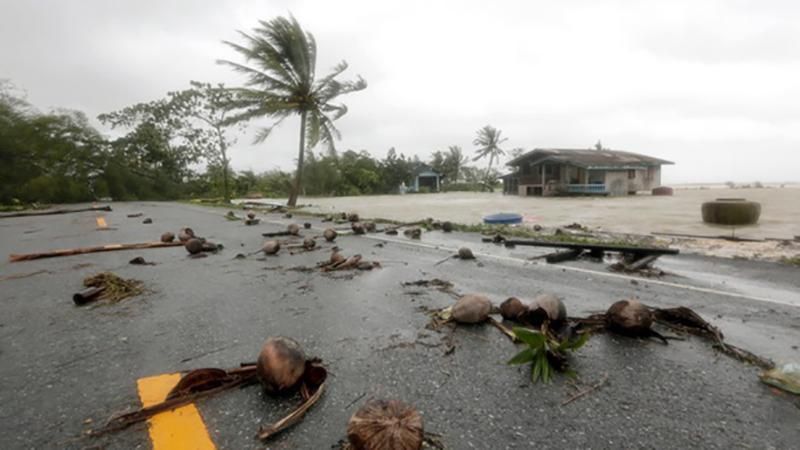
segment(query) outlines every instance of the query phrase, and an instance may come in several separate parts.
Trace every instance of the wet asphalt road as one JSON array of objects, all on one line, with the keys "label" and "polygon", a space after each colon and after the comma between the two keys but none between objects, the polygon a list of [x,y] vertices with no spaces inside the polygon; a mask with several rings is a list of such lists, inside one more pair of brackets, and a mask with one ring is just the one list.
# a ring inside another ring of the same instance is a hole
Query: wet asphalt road
[{"label": "wet asphalt road", "polygon": [[[608,374],[608,382],[598,390],[565,406],[560,405],[572,392],[563,377],[548,385],[529,383],[529,370],[503,364],[518,350],[496,329],[489,326],[460,327],[453,333],[454,353],[446,355],[446,335],[426,329],[425,308],[444,307],[454,300],[446,293],[402,286],[400,282],[439,277],[451,281],[459,292],[482,291],[498,302],[511,295],[527,297],[550,291],[563,297],[572,316],[602,311],[615,300],[635,295],[652,306],[689,306],[723,329],[729,341],[779,361],[800,361],[800,280],[797,269],[779,265],[683,256],[664,259],[660,266],[673,273],[654,281],[610,274],[601,263],[577,262],[552,267],[525,260],[547,249],[508,249],[480,243],[480,236],[429,232],[417,243],[400,236],[340,237],[336,242],[346,255],[357,253],[383,264],[382,270],[332,275],[286,269],[313,265],[329,256],[327,248],[302,254],[236,260],[234,254],[259,248],[262,232],[282,230],[289,221],[276,215],[260,216],[273,222],[250,227],[223,219],[225,210],[167,203],[121,203],[104,216],[112,230],[96,231],[95,213],[0,220],[0,444],[0,448],[151,448],[144,424],[101,439],[76,439],[84,429],[138,403],[137,378],[201,367],[231,367],[255,358],[262,342],[270,335],[287,335],[299,340],[308,354],[323,358],[331,372],[327,392],[301,423],[263,446],[253,438],[258,426],[283,416],[297,400],[266,398],[256,385],[199,402],[198,407],[218,449],[287,448],[328,449],[344,436],[348,417],[369,397],[396,397],[416,405],[424,416],[426,430],[440,434],[450,449],[555,448],[795,448],[800,439],[800,408],[797,397],[777,393],[759,382],[757,369],[716,354],[706,342],[693,338],[664,344],[597,334],[573,359],[573,366],[585,383],[592,384]],[[188,259],[183,248],[112,252],[15,263],[7,263],[7,254],[90,245],[157,240],[160,234],[187,225],[226,249],[205,259]],[[144,281],[150,293],[113,305],[75,307],[70,299],[84,277],[105,270]],[[452,260],[433,265],[465,242],[480,256],[477,262]],[[127,261],[140,254],[157,266],[131,266]],[[155,222],[148,226],[125,214],[141,211]],[[6,277],[44,271],[24,278]]]}]

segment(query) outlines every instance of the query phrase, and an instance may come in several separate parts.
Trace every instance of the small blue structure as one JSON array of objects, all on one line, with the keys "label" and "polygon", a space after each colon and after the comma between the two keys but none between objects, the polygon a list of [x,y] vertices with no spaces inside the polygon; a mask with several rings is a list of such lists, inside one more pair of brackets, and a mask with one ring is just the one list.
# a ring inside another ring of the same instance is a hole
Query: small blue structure
[{"label": "small blue structure", "polygon": [[522,217],[520,214],[512,213],[499,213],[490,215],[484,217],[483,220],[485,224],[517,224],[522,223]]},{"label": "small blue structure", "polygon": [[433,168],[425,164],[421,164],[413,171],[412,176],[413,178],[408,189],[413,192],[419,192],[421,188],[426,188],[430,192],[438,192],[440,188],[440,184],[441,174],[433,169]]}]

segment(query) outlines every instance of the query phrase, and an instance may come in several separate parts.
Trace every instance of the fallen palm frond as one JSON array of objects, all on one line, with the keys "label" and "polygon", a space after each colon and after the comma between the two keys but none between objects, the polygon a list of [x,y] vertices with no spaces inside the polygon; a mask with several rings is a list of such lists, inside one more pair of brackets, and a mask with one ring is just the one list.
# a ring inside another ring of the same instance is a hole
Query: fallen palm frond
[{"label": "fallen palm frond", "polygon": [[605,384],[608,379],[608,373],[605,373],[602,379],[601,379],[596,383],[583,390],[580,390],[561,403],[561,406],[564,406],[596,390]]},{"label": "fallen palm frond", "polygon": [[111,272],[103,272],[91,276],[84,279],[83,284],[88,288],[98,288],[103,290],[99,294],[99,299],[107,300],[113,303],[115,303],[130,297],[141,294],[144,290],[142,281],[131,279],[124,279]]},{"label": "fallen palm frond", "polygon": [[273,424],[265,425],[260,428],[257,435],[259,439],[264,440],[268,439],[297,423],[301,420],[305,414],[321,397],[324,391],[325,383],[328,373],[320,361],[316,359],[307,360],[300,387],[300,393],[302,400],[301,404],[289,414]]},{"label": "fallen palm frond", "polygon": [[37,253],[23,254],[11,254],[9,258],[11,262],[15,262],[32,260],[45,258],[77,255],[90,253],[137,249],[144,249],[183,246],[182,242],[147,242],[145,243],[119,244],[112,244],[100,246],[56,250]]},{"label": "fallen palm frond", "polygon": [[513,334],[528,347],[515,355],[508,363],[510,365],[531,364],[531,379],[534,383],[540,380],[546,383],[550,382],[555,371],[571,374],[568,364],[567,354],[581,348],[588,340],[589,334],[574,334],[558,340],[549,330],[547,324],[542,325],[541,332],[521,327],[514,327]]}]

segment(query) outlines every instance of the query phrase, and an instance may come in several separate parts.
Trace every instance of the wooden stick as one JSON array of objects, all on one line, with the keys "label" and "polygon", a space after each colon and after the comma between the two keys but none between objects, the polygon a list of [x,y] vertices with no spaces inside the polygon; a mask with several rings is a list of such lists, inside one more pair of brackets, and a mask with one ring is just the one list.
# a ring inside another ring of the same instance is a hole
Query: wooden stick
[{"label": "wooden stick", "polygon": [[569,398],[563,402],[562,402],[561,406],[564,406],[590,393],[594,391],[603,385],[607,381],[608,377],[608,373],[605,373],[604,377],[597,383],[591,386],[587,389],[579,392]]},{"label": "wooden stick", "polygon": [[92,211],[105,211],[109,212],[112,211],[111,206],[106,205],[104,206],[99,206],[87,208],[71,209],[62,209],[38,211],[10,213],[0,215],[0,219],[5,218],[34,216],[51,215],[73,213]]},{"label": "wooden stick", "polygon": [[498,329],[511,339],[512,342],[516,342],[518,339],[516,335],[513,332],[493,318],[489,316],[489,322]]},{"label": "wooden stick", "polygon": [[11,262],[15,262],[32,260],[46,258],[76,255],[90,253],[114,251],[121,250],[144,249],[183,246],[184,244],[180,242],[172,242],[168,243],[160,242],[148,242],[144,243],[118,244],[112,244],[101,246],[55,250],[38,253],[20,254],[12,254],[8,257]]},{"label": "wooden stick", "polygon": [[319,400],[324,390],[325,384],[324,382],[317,388],[316,392],[305,400],[301,405],[288,415],[277,422],[266,426],[262,426],[258,434],[258,438],[262,440],[268,439],[300,421],[305,413]]}]

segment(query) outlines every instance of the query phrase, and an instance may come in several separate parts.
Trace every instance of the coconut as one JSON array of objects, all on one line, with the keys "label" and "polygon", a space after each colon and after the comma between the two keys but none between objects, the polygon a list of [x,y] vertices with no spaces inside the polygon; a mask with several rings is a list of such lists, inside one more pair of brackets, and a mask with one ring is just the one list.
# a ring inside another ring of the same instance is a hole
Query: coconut
[{"label": "coconut", "polygon": [[447,232],[452,232],[454,227],[452,223],[448,221],[444,221],[441,225],[442,231]]},{"label": "coconut", "polygon": [[308,250],[315,248],[316,244],[316,242],[312,237],[308,237],[304,239],[303,243],[303,247]]},{"label": "coconut", "polygon": [[247,213],[247,217],[252,220],[253,219],[255,219],[256,215],[254,212],[251,211]]},{"label": "coconut", "polygon": [[333,242],[336,238],[338,234],[334,229],[330,228],[324,230],[323,235],[327,242]]},{"label": "coconut", "polygon": [[199,253],[203,251],[203,242],[199,239],[195,238],[191,238],[184,243],[185,247],[188,252],[193,255]]},{"label": "coconut", "polygon": [[337,250],[333,250],[330,257],[329,261],[331,265],[334,265],[343,262],[346,258]]},{"label": "coconut", "polygon": [[420,239],[421,235],[421,229],[416,227],[404,230],[404,235],[405,235],[413,239]]},{"label": "coconut", "polygon": [[174,241],[175,237],[176,236],[172,233],[170,232],[166,232],[162,234],[160,238],[161,242],[166,243],[170,243]]},{"label": "coconut", "polygon": [[348,440],[355,450],[418,450],[423,447],[424,433],[422,417],[415,408],[398,400],[369,400],[350,418],[347,428]]},{"label": "coconut", "polygon": [[272,255],[277,254],[280,249],[280,243],[275,240],[269,240],[264,242],[262,249],[263,252],[268,255]]},{"label": "coconut", "polygon": [[492,309],[492,304],[488,297],[478,294],[466,294],[459,298],[452,308],[452,317],[456,322],[463,323],[479,323],[487,320]]},{"label": "coconut", "polygon": [[351,228],[354,233],[355,234],[360,235],[365,234],[366,230],[364,226],[364,225],[359,222],[354,222],[351,224]]},{"label": "coconut", "polygon": [[566,308],[564,304],[559,298],[552,294],[543,294],[535,298],[530,306],[526,315],[527,321],[534,325],[541,325],[546,319],[553,323],[562,323],[567,317]]},{"label": "coconut", "polygon": [[312,226],[313,225],[309,222],[305,222],[303,225],[304,229],[310,229]]},{"label": "coconut", "polygon": [[466,247],[463,247],[458,250],[458,258],[468,260],[475,259],[475,257],[470,249]]},{"label": "coconut", "polygon": [[353,222],[359,222],[360,219],[358,214],[356,213],[348,213],[346,217],[348,221]]},{"label": "coconut", "polygon": [[289,234],[294,235],[299,235],[300,228],[298,224],[293,223],[289,225],[288,224],[287,230]]},{"label": "coconut", "polygon": [[653,322],[653,315],[651,311],[639,301],[634,299],[622,300],[616,302],[610,306],[606,313],[606,324],[610,330],[626,335],[637,336],[647,336],[651,335],[651,326]]},{"label": "coconut", "polygon": [[186,242],[190,239],[195,237],[195,233],[194,232],[191,228],[186,227],[180,229],[178,234],[177,236],[180,242]]},{"label": "coconut", "polygon": [[374,222],[368,221],[369,222],[364,222],[364,227],[367,232],[375,232],[376,230],[376,225]]},{"label": "coconut", "polygon": [[257,376],[266,390],[275,393],[284,391],[293,387],[299,382],[305,370],[306,360],[305,355],[298,343],[290,338],[282,337],[271,337],[264,344],[258,357],[256,368]]},{"label": "coconut", "polygon": [[528,311],[528,306],[519,299],[515,297],[511,297],[506,300],[500,305],[500,312],[502,316],[505,320],[509,320],[516,321]]}]

